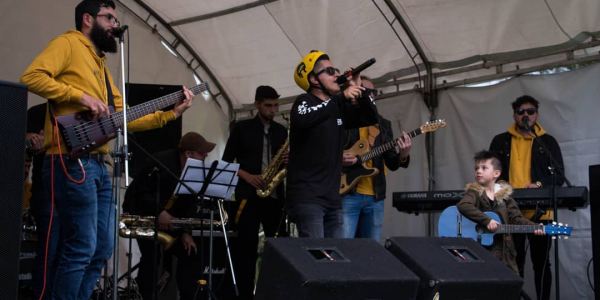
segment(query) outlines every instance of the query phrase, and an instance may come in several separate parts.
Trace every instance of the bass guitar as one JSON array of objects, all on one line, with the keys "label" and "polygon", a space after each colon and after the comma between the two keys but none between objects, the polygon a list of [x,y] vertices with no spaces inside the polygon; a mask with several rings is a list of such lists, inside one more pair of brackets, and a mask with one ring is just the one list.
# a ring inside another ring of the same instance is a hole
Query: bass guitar
[{"label": "bass guitar", "polygon": [[[343,195],[349,192],[358,182],[361,178],[374,176],[378,174],[379,170],[376,168],[370,168],[366,166],[368,161],[381,155],[388,150],[393,149],[397,146],[398,139],[394,139],[382,145],[371,150],[369,143],[366,139],[360,139],[349,149],[345,150],[344,153],[350,153],[355,154],[358,160],[356,164],[350,167],[346,167],[342,175],[339,193]],[[424,124],[417,129],[407,134],[412,138],[413,138],[423,133],[432,132],[447,125],[445,120],[436,120],[434,121],[430,121]],[[398,138],[404,141],[404,137]]]},{"label": "bass guitar", "polygon": [[[112,139],[116,137],[116,133],[123,123],[123,115],[122,111],[116,113],[114,107],[109,106],[110,113],[109,117],[103,117],[91,122],[90,111],[85,111],[56,117],[58,127],[62,137],[67,147],[69,158],[74,160],[86,154],[103,145]],[[174,104],[185,99],[184,91],[180,91],[134,106],[128,109],[127,116],[127,121],[129,122]],[[203,83],[189,89],[196,95],[208,90],[208,83]]]},{"label": "bass guitar", "polygon": [[[438,227],[438,235],[441,237],[458,237],[471,238],[485,246],[489,246],[493,244],[493,238],[495,234],[512,233],[533,233],[537,230],[542,230],[548,235],[553,236],[553,238],[563,236],[567,237],[571,235],[572,227],[565,226],[561,223],[554,223],[543,226],[537,225],[514,225],[510,224],[504,225],[499,225],[495,232],[489,232],[485,226],[481,226],[465,217],[459,212],[456,206],[450,206],[444,210],[440,216]],[[492,212],[483,212],[494,220],[501,224],[501,221],[498,215]]]}]

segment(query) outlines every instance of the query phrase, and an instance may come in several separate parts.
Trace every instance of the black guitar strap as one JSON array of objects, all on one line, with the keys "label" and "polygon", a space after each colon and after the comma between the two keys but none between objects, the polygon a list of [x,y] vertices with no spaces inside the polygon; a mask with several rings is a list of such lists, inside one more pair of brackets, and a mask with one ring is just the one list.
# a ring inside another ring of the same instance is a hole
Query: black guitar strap
[{"label": "black guitar strap", "polygon": [[107,74],[108,72],[105,67],[105,78],[107,91],[108,101],[108,105],[113,107],[113,108],[115,107],[113,95],[112,91],[112,87],[108,79]]}]

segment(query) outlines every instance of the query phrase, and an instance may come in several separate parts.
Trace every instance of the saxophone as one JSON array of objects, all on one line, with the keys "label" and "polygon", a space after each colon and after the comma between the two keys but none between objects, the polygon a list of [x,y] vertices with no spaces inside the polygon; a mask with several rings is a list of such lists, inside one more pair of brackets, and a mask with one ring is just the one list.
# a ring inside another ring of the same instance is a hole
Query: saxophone
[{"label": "saxophone", "polygon": [[[143,216],[124,214],[120,216],[119,229],[119,236],[126,238],[130,238],[152,240],[154,239],[155,216]],[[175,219],[170,222],[173,224],[173,230],[181,230],[185,228],[198,229],[208,228],[210,225],[210,219],[204,219],[202,223],[200,219],[190,218],[185,219]],[[164,250],[168,250],[178,239],[163,231],[158,231],[158,241],[164,248]],[[219,207],[224,220],[223,225],[220,220],[213,220],[213,226],[222,226],[227,224],[228,220],[228,215],[224,207],[222,201]]]},{"label": "saxophone", "polygon": [[[153,240],[154,238],[154,217],[144,217],[124,214],[120,217],[119,228],[119,236],[126,238],[131,238]],[[158,235],[158,241],[164,248],[164,250],[168,250],[174,243],[177,239],[165,232],[159,230]],[[128,228],[129,225],[132,228]]]},{"label": "saxophone", "polygon": [[283,113],[282,115],[283,119],[287,121],[288,127],[288,137],[282,147],[278,151],[269,164],[265,169],[261,175],[262,179],[267,183],[267,188],[263,190],[261,189],[256,190],[257,195],[262,198],[268,197],[277,187],[287,175],[287,170],[284,168],[280,170],[279,169],[282,162],[282,157],[285,152],[289,149],[289,120]]}]

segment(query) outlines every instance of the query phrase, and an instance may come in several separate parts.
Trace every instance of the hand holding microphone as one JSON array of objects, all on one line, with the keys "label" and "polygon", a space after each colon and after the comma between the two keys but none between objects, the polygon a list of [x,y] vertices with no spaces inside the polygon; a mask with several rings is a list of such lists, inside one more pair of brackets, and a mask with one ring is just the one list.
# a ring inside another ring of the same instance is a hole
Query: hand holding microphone
[{"label": "hand holding microphone", "polygon": [[345,72],[336,79],[336,83],[341,84],[345,83],[348,79],[349,76],[355,77],[355,75],[360,74],[360,72],[364,70],[372,65],[376,62],[376,58],[372,58],[355,68]]}]

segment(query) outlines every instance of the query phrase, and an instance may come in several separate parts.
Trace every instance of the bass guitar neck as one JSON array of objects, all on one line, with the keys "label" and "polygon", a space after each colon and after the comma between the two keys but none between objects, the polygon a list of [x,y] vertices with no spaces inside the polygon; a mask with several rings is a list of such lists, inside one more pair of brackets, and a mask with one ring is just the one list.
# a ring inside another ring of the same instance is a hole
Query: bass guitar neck
[{"label": "bass guitar neck", "polygon": [[[69,158],[74,160],[96,149],[116,137],[117,130],[123,126],[124,115],[122,111],[115,112],[114,108],[109,106],[109,117],[103,117],[93,121],[89,111],[85,111],[56,117],[57,125],[67,148]],[[168,95],[134,106],[128,109],[127,116],[127,121],[130,122],[186,99],[182,90]],[[196,95],[208,90],[208,83],[203,83],[189,89]]]}]

